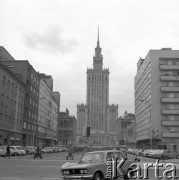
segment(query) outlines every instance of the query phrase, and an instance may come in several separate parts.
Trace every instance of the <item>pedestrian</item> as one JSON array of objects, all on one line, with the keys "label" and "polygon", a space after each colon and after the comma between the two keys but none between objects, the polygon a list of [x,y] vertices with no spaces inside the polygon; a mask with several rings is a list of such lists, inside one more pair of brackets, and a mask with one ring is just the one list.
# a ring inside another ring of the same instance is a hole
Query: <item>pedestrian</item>
[{"label": "pedestrian", "polygon": [[68,159],[74,160],[73,155],[73,147],[71,143],[68,148],[68,156],[65,158]]},{"label": "pedestrian", "polygon": [[135,160],[136,162],[140,162],[140,159],[138,158],[139,154],[139,150],[137,149],[136,148],[135,155]]},{"label": "pedestrian", "polygon": [[9,157],[10,159],[10,149],[9,144],[6,148],[6,153],[4,157],[4,158]]},{"label": "pedestrian", "polygon": [[39,157],[40,158],[41,158],[40,153],[41,155],[40,151],[41,153],[40,147],[38,145],[36,151],[34,158],[35,159]]}]

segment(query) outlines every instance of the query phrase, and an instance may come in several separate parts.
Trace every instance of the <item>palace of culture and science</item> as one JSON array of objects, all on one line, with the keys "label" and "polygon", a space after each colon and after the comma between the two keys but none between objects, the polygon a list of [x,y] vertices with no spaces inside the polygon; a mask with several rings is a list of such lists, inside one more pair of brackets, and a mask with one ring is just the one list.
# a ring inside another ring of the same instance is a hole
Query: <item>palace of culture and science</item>
[{"label": "palace of culture and science", "polygon": [[118,105],[109,105],[109,69],[103,68],[103,56],[101,53],[101,49],[99,41],[99,29],[98,31],[97,46],[95,49],[95,54],[93,58],[93,68],[87,69],[87,87],[86,104],[77,104],[77,139],[76,144],[83,144],[84,131],[86,127],[90,127],[90,136],[88,139],[88,145],[97,146],[112,146],[116,144],[116,121],[118,117]]}]

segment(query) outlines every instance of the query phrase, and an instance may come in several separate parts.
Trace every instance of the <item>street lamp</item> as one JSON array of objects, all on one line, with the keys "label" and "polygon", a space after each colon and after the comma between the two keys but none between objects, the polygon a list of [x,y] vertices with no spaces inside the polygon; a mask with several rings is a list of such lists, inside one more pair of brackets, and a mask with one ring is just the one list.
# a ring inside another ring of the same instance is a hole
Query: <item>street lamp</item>
[{"label": "street lamp", "polygon": [[148,103],[150,107],[150,144],[151,150],[153,146],[151,145],[153,144],[152,139],[153,135],[152,130],[152,123],[151,114],[152,116],[151,111],[151,103],[147,100],[142,99],[140,100],[139,101]]}]

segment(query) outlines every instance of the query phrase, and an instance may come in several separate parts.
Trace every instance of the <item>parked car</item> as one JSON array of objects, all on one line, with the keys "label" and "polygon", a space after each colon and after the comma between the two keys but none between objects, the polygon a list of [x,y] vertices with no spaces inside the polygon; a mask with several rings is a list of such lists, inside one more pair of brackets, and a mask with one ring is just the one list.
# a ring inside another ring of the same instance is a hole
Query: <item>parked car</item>
[{"label": "parked car", "polygon": [[35,152],[36,148],[33,146],[26,146],[26,153],[29,154],[35,154]]},{"label": "parked car", "polygon": [[[68,179],[90,179],[99,180],[106,179],[107,175],[109,175],[108,172],[109,169],[107,169],[108,159],[109,157],[113,158],[119,163],[123,157],[124,160],[126,158],[125,154],[121,151],[117,150],[103,150],[101,151],[95,151],[84,153],[80,161],[76,163],[72,163],[68,162],[62,165],[61,168],[62,178],[67,180]],[[126,177],[130,169],[131,170],[132,170],[131,163],[132,165],[133,161],[127,160],[123,165],[123,167],[122,168],[125,174],[123,175]],[[116,167],[115,170],[116,171],[114,174],[116,173],[118,177],[121,177],[121,174],[117,171]]]},{"label": "parked car", "polygon": [[151,149],[148,149],[144,150],[142,153],[141,151],[141,156],[148,157],[148,156],[151,150],[152,152],[152,149]]},{"label": "parked car", "polygon": [[171,150],[164,150],[164,151],[161,156],[161,159],[171,159],[176,158],[177,154],[178,153],[176,153]]},{"label": "parked car", "polygon": [[52,153],[53,151],[51,147],[45,147],[40,151],[43,153]]},{"label": "parked car", "polygon": [[0,146],[0,156],[5,156],[6,152],[6,146]]},{"label": "parked car", "polygon": [[15,156],[22,155],[26,155],[26,151],[24,150],[19,146],[10,146],[10,151],[11,155]]},{"label": "parked car", "polygon": [[164,150],[159,150],[155,149],[157,150],[150,150],[148,154],[148,157],[157,159],[161,158],[162,154],[163,154]]}]

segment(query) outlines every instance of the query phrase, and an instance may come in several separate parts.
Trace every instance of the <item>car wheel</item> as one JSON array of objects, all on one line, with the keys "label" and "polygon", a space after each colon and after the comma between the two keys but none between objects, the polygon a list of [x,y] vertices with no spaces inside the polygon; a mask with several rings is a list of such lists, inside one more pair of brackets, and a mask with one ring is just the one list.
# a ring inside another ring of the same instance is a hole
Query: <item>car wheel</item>
[{"label": "car wheel", "polygon": [[96,174],[95,172],[94,179],[95,180],[104,180],[102,173],[97,172]]},{"label": "car wheel", "polygon": [[18,152],[17,154],[15,151],[14,156],[18,156]]}]

